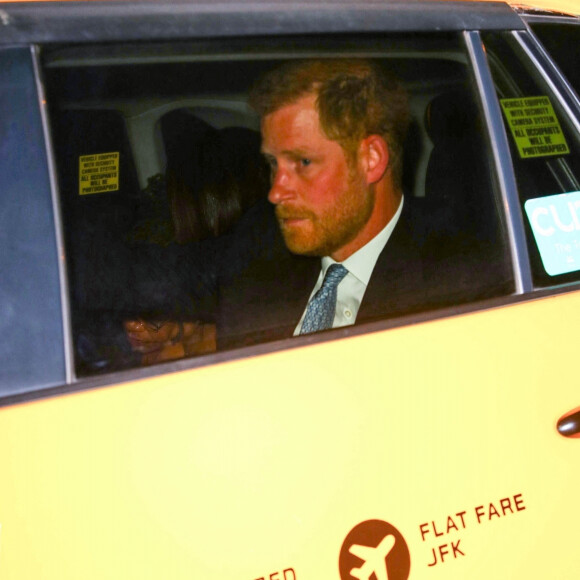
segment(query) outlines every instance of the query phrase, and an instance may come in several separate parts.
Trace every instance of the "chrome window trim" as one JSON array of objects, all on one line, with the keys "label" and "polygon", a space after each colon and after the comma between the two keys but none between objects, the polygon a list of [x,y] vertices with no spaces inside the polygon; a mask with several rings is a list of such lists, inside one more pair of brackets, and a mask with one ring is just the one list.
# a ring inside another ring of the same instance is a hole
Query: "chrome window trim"
[{"label": "chrome window trim", "polygon": [[491,139],[492,150],[507,222],[507,231],[513,267],[516,294],[531,292],[533,288],[531,269],[518,193],[511,158],[509,146],[505,132],[502,117],[486,55],[479,32],[465,31],[463,35],[475,75],[476,82],[481,96],[485,119]]},{"label": "chrome window trim", "polygon": [[40,48],[32,44],[30,48],[42,126],[49,176],[55,233],[58,256],[58,275],[60,282],[61,313],[64,343],[65,379],[68,385],[74,381],[74,353],[71,320],[69,304],[69,287],[66,266],[65,250],[61,207],[58,192],[54,151],[52,145],[50,123],[47,108],[47,103],[40,61]]},{"label": "chrome window trim", "polygon": [[512,35],[518,44],[535,67],[542,76],[543,80],[547,83],[551,90],[557,97],[561,105],[573,124],[576,131],[580,134],[580,101],[578,96],[567,80],[547,53],[540,41],[532,32],[512,31]]}]

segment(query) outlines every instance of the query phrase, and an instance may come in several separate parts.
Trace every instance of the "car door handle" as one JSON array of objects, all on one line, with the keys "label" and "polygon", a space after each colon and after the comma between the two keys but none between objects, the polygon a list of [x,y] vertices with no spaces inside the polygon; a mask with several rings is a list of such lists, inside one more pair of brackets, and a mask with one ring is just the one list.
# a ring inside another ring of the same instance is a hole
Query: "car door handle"
[{"label": "car door handle", "polygon": [[580,407],[579,407],[562,416],[558,421],[557,425],[557,429],[560,434],[567,437],[580,438]]}]

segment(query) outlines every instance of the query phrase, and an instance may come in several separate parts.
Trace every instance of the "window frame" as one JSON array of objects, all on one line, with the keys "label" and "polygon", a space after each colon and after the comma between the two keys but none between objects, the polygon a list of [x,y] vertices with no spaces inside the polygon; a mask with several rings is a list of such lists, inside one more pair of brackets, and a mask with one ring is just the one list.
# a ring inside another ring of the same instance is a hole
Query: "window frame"
[{"label": "window frame", "polygon": [[24,393],[53,386],[70,379],[66,349],[66,289],[62,259],[61,230],[54,196],[55,184],[52,170],[46,121],[41,102],[41,89],[35,52],[28,46],[10,46],[5,49],[0,48],[2,90],[0,94],[0,131],[2,135],[2,154],[0,160],[3,177],[0,200],[0,226],[5,242],[0,260],[2,282],[0,292],[4,298],[2,306],[2,367],[0,371],[0,384],[9,384],[14,393]]},{"label": "window frame", "polygon": [[[514,52],[520,52],[517,57],[527,60],[547,87],[554,102],[560,106],[572,131],[580,137],[580,100],[566,78],[558,68],[554,60],[550,57],[537,37],[530,29],[526,31],[506,31],[506,35],[511,37],[514,42]],[[527,291],[534,293],[541,289],[553,289],[566,286],[575,287],[580,281],[572,281],[565,279],[555,279],[547,284],[532,280],[532,287]],[[523,205],[520,199],[519,193],[516,188],[517,201],[523,228],[528,219],[523,212]],[[537,252],[534,241],[530,240],[528,244],[529,251]],[[528,255],[527,265],[532,273],[531,256]],[[499,119],[504,126],[503,132],[507,134],[502,115]],[[512,163],[512,173],[515,177],[516,170]],[[528,238],[524,235],[523,242],[525,243]],[[509,146],[506,154],[510,155]],[[571,277],[574,272],[568,273]],[[544,15],[543,21],[547,20]]]}]

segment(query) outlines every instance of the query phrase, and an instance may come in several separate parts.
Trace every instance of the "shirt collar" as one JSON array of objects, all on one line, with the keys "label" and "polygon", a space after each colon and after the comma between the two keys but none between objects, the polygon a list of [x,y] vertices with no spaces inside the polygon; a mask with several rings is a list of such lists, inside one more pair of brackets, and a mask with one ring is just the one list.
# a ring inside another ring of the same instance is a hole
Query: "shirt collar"
[{"label": "shirt collar", "polygon": [[[374,268],[380,254],[386,245],[401,215],[404,201],[404,195],[400,201],[398,209],[385,227],[372,239],[365,245],[353,254],[342,263],[345,268],[366,286],[369,282]],[[330,257],[326,256],[322,258],[322,275],[324,276],[328,267],[337,262]]]}]

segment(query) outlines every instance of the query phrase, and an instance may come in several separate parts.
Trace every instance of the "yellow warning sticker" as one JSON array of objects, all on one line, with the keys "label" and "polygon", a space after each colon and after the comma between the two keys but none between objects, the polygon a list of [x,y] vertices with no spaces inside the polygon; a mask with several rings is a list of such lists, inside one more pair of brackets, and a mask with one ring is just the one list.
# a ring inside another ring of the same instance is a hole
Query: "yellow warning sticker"
[{"label": "yellow warning sticker", "polygon": [[500,102],[518,149],[521,159],[528,158],[562,155],[570,152],[563,133],[548,96],[539,96],[537,97],[528,97],[504,99],[500,99]]},{"label": "yellow warning sticker", "polygon": [[79,157],[79,195],[83,195],[119,191],[119,160],[120,156],[119,152],[112,152],[110,153],[102,153],[91,155],[87,155]]}]

